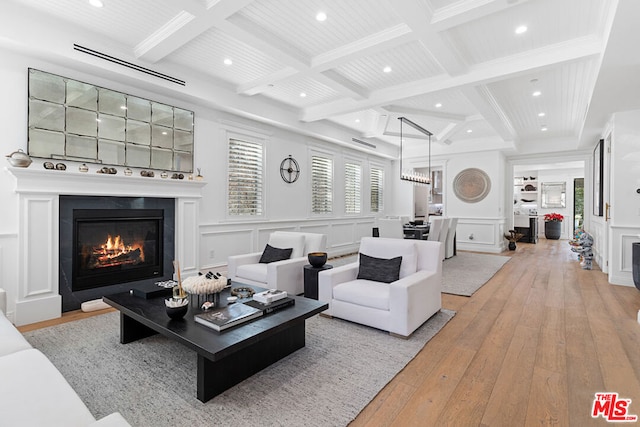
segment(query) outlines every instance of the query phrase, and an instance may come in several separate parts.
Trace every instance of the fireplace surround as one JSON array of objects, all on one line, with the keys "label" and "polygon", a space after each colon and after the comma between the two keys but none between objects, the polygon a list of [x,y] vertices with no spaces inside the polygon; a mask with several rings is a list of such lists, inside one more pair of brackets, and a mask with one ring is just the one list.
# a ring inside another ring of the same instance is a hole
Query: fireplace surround
[{"label": "fireplace surround", "polygon": [[[90,166],[88,173],[77,171],[77,165],[68,167],[66,171],[48,170],[36,161],[28,168],[5,167],[5,171],[13,177],[18,201],[17,265],[15,283],[6,283],[11,300],[7,301],[9,309],[14,308],[14,323],[19,326],[59,317],[62,312],[62,295],[67,285],[60,283],[59,204],[61,196],[84,196],[169,199],[174,208],[174,221],[167,221],[174,225],[174,258],[179,260],[183,277],[196,274],[199,270],[199,202],[202,196],[202,188],[207,181],[175,180],[137,176],[138,170],[133,176],[101,174],[96,172],[100,165]],[[127,291],[133,283],[118,285]],[[164,260],[164,268],[172,268],[170,261]],[[89,293],[94,290],[80,291]]]}]

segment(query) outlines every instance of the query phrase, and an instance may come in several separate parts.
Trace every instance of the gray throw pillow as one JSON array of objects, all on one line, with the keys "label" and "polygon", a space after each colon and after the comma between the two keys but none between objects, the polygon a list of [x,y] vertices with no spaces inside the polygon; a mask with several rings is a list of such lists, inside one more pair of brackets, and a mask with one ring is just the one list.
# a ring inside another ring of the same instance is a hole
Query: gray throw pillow
[{"label": "gray throw pillow", "polygon": [[259,263],[269,263],[289,259],[294,248],[290,248],[282,249],[273,247],[267,244],[259,261]]},{"label": "gray throw pillow", "polygon": [[373,257],[360,253],[359,269],[357,278],[386,283],[390,283],[399,280],[400,267],[402,260],[402,256],[397,257],[390,259],[385,259]]}]

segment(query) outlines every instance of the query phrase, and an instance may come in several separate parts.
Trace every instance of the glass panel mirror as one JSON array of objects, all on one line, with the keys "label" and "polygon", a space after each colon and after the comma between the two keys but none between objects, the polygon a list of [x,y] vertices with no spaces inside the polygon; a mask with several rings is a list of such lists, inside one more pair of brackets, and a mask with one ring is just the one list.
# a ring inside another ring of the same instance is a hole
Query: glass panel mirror
[{"label": "glass panel mirror", "polygon": [[541,203],[542,208],[562,208],[566,207],[566,182],[555,182],[551,183],[541,183],[542,205]]},{"label": "glass panel mirror", "polygon": [[193,172],[193,162],[194,112],[186,110],[30,68],[28,96],[29,104],[29,132],[28,151],[30,156],[39,158],[76,160],[104,164],[187,172]]}]

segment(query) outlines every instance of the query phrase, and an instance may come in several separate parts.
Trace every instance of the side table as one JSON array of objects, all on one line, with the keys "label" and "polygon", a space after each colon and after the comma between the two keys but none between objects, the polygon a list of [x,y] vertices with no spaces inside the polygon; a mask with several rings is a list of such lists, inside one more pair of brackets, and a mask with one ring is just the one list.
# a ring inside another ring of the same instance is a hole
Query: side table
[{"label": "side table", "polygon": [[333,268],[333,266],[329,264],[326,264],[321,267],[316,268],[309,264],[308,264],[303,267],[304,271],[304,297],[313,299],[318,300],[318,276],[319,272]]}]

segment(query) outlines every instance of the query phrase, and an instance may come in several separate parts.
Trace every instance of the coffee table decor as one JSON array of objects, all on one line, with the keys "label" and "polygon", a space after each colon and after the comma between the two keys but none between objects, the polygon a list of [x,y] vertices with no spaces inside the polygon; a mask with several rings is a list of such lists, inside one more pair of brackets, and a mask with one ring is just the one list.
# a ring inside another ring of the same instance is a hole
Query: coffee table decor
[{"label": "coffee table decor", "polygon": [[206,275],[202,275],[187,277],[183,283],[183,287],[189,296],[192,304],[200,306],[205,302],[211,302],[216,305],[218,305],[220,296],[219,294],[227,285],[228,279],[219,273],[208,272]]}]

